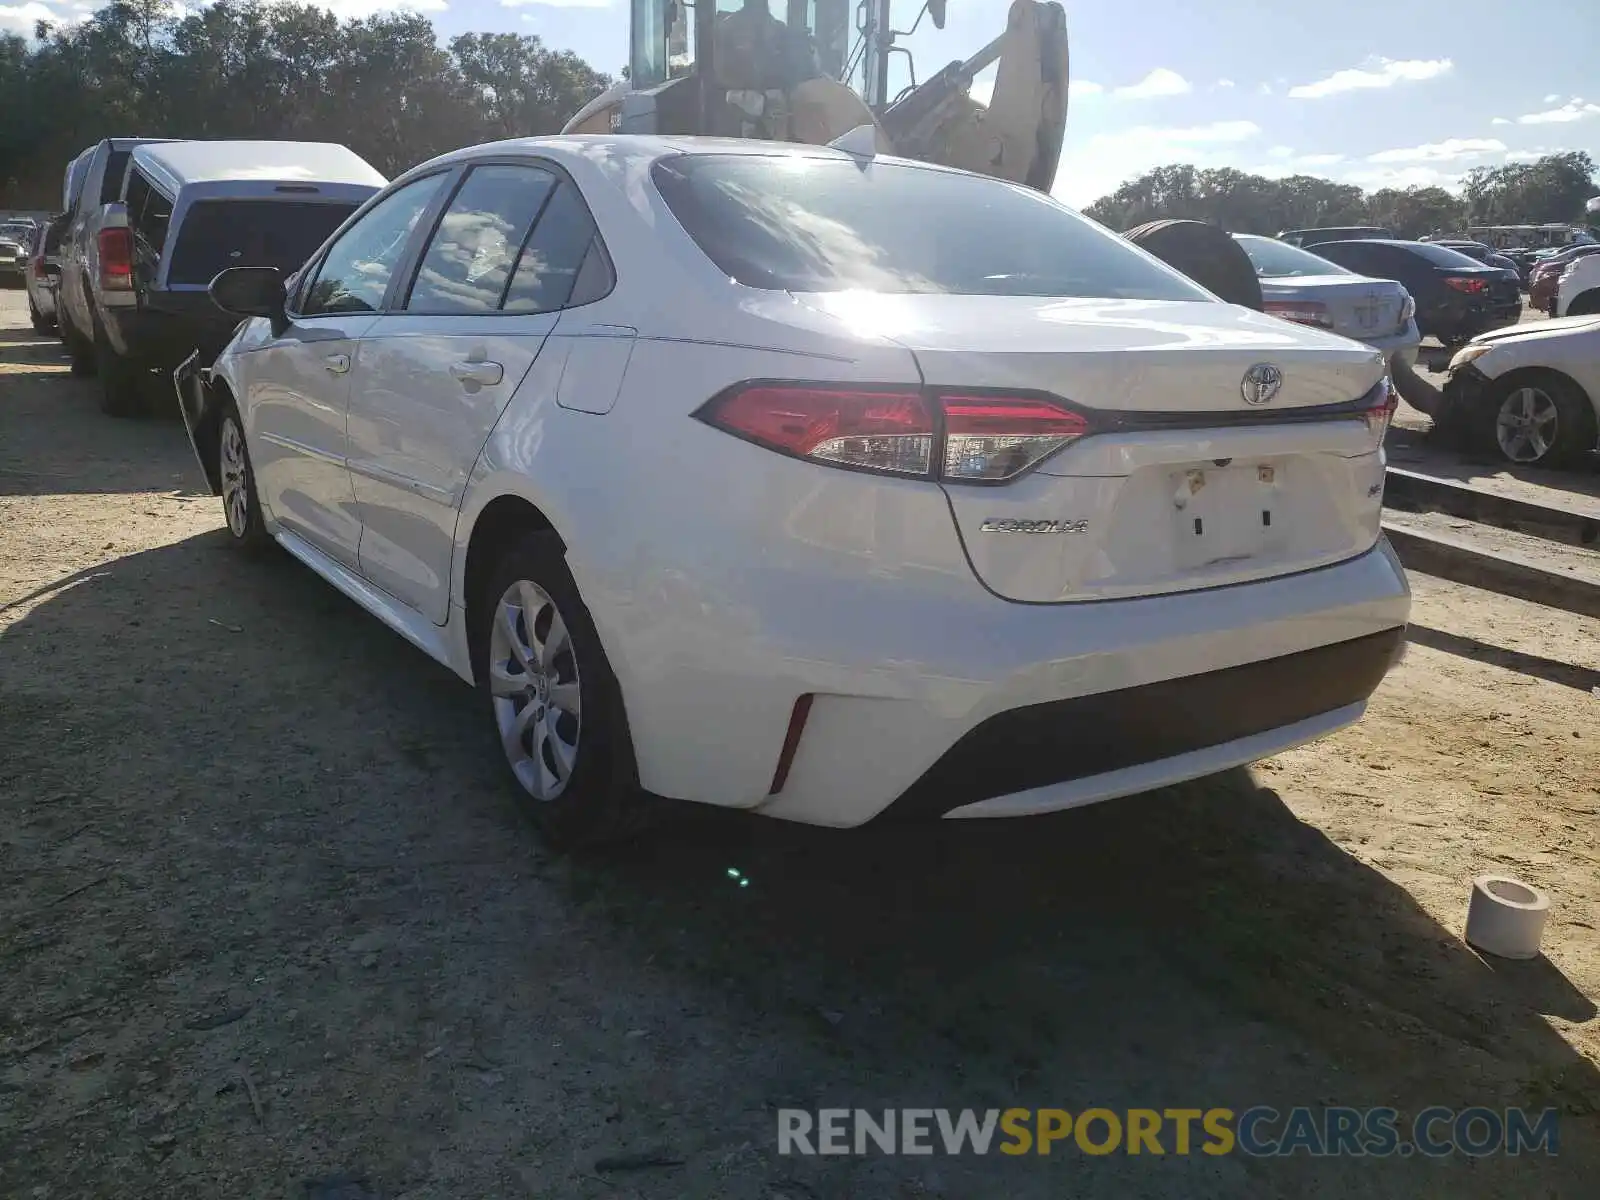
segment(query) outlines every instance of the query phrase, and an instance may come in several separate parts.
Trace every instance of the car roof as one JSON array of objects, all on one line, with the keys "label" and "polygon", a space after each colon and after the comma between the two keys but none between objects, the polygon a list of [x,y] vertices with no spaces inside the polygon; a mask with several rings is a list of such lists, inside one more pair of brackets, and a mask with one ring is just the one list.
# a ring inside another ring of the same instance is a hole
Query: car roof
[{"label": "car roof", "polygon": [[240,141],[182,141],[150,143],[134,148],[133,160],[174,190],[193,183],[246,181],[321,184],[352,184],[382,188],[388,180],[348,147],[333,143],[285,141]]},{"label": "car roof", "polygon": [[[406,175],[461,161],[497,155],[537,155],[571,163],[580,159],[612,176],[628,175],[662,159],[684,155],[745,156],[755,158],[786,157],[859,161],[845,151],[828,146],[741,138],[634,134],[590,134],[528,137],[481,144],[446,153],[406,171]],[[972,174],[954,168],[881,154],[876,159],[947,173]]]}]

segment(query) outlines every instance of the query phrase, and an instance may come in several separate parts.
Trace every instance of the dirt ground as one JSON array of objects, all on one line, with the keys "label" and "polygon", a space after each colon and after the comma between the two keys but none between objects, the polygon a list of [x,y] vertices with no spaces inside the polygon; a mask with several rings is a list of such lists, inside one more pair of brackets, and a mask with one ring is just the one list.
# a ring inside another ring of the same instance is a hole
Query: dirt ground
[{"label": "dirt ground", "polygon": [[[96,412],[92,382],[69,378],[58,344],[27,332],[16,292],[0,294],[0,1197],[720,1198],[762,1200],[1091,1197],[1593,1197],[1600,1160],[1600,698],[1600,626],[1581,618],[1418,577],[1412,644],[1360,725],[1323,742],[1208,781],[1048,818],[833,833],[718,814],[600,858],[560,859],[542,851],[505,790],[475,695],[285,556],[236,560],[175,419],[116,422]],[[778,1107],[1248,1107],[1252,1105],[1559,1107],[1559,1157],[1270,1159],[1201,1156],[779,1157]],[[1545,959],[1517,965],[1478,957],[1459,938],[1470,877],[1507,870],[1554,894]],[[596,1160],[642,1153],[681,1164],[617,1170]]]}]

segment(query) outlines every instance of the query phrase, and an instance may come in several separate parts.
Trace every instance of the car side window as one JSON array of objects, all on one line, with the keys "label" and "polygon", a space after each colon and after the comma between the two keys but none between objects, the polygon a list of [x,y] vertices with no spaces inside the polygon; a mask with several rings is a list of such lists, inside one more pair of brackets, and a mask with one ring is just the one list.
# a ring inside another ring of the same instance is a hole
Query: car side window
[{"label": "car side window", "polygon": [[153,254],[159,256],[164,245],[172,212],[172,205],[163,194],[150,185],[138,168],[134,167],[129,171],[126,204],[130,221],[138,238],[147,246]]},{"label": "car side window", "polygon": [[413,313],[460,314],[491,312],[498,308],[526,236],[559,180],[549,172],[532,166],[487,163],[473,168],[444,212],[428,244],[404,308]]},{"label": "car side window", "polygon": [[391,279],[404,254],[412,232],[443,183],[447,172],[416,180],[390,193],[340,236],[323,258],[314,282],[306,292],[299,316],[307,317],[331,313],[379,311]]},{"label": "car side window", "polygon": [[612,286],[611,269],[593,219],[575,184],[563,179],[540,215],[513,274],[503,307],[507,313],[532,313],[556,311],[573,305],[593,302],[606,294]]}]

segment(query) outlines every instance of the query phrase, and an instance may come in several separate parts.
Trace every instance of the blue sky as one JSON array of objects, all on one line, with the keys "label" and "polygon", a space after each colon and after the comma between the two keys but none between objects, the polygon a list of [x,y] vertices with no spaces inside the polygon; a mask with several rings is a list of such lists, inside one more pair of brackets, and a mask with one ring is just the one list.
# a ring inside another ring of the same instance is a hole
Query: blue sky
[{"label": "blue sky", "polygon": [[[1586,150],[1600,159],[1600,0],[1531,0],[1514,7],[1501,0],[1345,0],[1315,6],[1293,0],[1067,0],[1074,92],[1056,194],[1083,206],[1151,166],[1180,161],[1272,174],[1313,173],[1371,188],[1418,183],[1455,186],[1467,170],[1561,150]],[[433,20],[442,37],[469,30],[512,30],[538,34],[552,47],[572,49],[599,69],[614,73],[627,61],[627,0],[408,0]],[[928,25],[905,43],[915,52],[919,77],[974,52],[1003,29],[1009,0],[948,0],[948,26],[941,32]],[[86,0],[0,0],[0,27],[27,28],[39,16],[67,17],[90,6]],[[392,0],[334,0],[325,6],[353,15],[395,6]],[[920,0],[896,0],[899,23],[909,23]]]}]

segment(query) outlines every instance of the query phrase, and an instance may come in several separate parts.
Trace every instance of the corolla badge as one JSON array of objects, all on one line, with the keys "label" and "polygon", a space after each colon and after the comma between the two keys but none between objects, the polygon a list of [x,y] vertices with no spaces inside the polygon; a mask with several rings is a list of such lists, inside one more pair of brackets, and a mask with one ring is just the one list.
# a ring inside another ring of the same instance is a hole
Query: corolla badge
[{"label": "corolla badge", "polygon": [[1284,379],[1282,371],[1271,363],[1258,363],[1253,365],[1245,372],[1241,385],[1241,394],[1246,403],[1255,406],[1263,405],[1271,401],[1280,391]]}]

